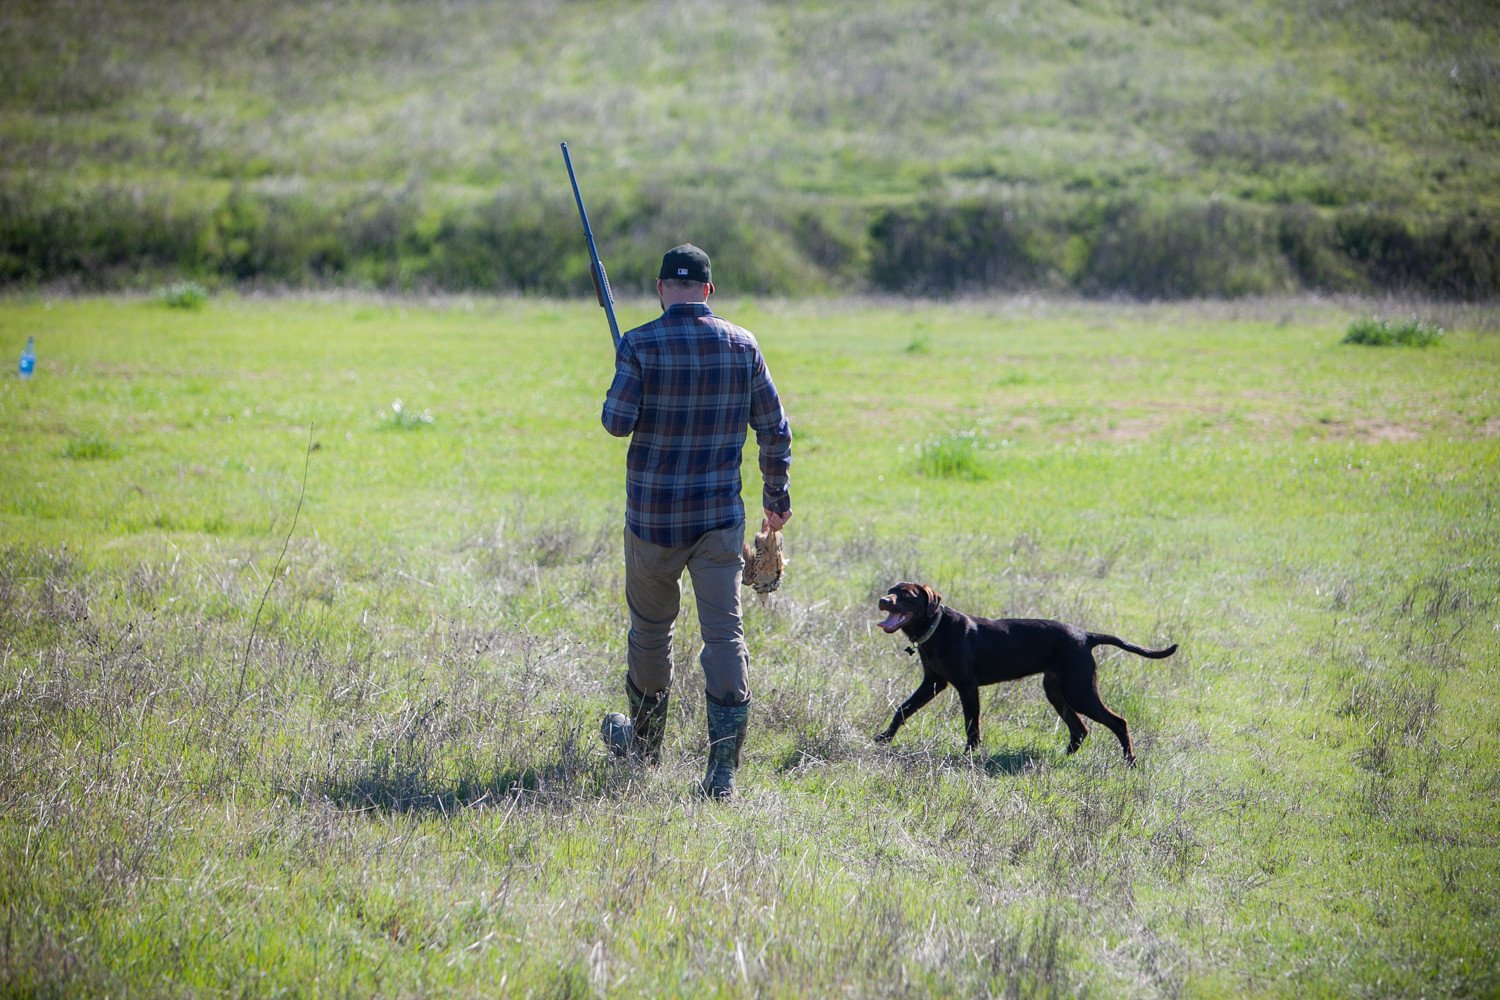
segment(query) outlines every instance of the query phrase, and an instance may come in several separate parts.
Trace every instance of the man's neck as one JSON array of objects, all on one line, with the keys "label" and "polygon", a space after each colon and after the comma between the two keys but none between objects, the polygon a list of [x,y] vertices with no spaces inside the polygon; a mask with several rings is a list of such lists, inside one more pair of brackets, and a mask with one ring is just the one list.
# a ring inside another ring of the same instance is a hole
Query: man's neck
[{"label": "man's neck", "polygon": [[659,300],[664,310],[676,305],[706,305],[707,298],[714,291],[711,283],[694,283],[686,285],[677,282],[669,283],[659,280],[656,288]]}]

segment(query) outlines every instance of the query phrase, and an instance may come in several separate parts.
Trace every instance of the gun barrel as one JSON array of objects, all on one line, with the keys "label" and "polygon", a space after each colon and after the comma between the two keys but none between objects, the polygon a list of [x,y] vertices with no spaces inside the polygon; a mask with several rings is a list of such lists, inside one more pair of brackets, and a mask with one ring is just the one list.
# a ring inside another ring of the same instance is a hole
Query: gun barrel
[{"label": "gun barrel", "polygon": [[561,147],[584,232],[585,239],[590,258],[591,276],[599,303],[605,310],[614,344],[618,348],[621,338],[613,307],[613,296],[604,267],[600,258],[591,229],[567,143],[562,141]]}]

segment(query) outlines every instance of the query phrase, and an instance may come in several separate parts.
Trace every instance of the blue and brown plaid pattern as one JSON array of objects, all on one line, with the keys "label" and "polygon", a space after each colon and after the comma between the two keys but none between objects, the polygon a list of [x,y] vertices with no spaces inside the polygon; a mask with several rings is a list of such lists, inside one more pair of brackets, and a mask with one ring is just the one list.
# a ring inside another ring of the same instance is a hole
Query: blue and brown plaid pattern
[{"label": "blue and brown plaid pattern", "polygon": [[604,401],[601,422],[614,437],[632,436],[627,456],[627,525],[640,539],[670,548],[691,544],[706,532],[745,521],[740,468],[747,427],[756,431],[765,508],[781,514],[790,509],[789,474],[792,436],[776,390],[754,337],[747,330],[714,316],[704,303],[672,305],[659,319],[625,333],[618,348],[614,378]]}]

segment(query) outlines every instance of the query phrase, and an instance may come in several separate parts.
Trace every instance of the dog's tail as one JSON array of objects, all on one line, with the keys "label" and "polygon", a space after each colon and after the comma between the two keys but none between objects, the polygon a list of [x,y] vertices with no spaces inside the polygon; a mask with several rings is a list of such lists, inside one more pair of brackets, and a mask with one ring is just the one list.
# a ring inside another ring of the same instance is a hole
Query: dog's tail
[{"label": "dog's tail", "polygon": [[1147,649],[1108,634],[1089,632],[1087,636],[1088,646],[1091,650],[1096,645],[1112,645],[1126,650],[1141,656],[1156,659],[1168,657],[1174,654],[1178,647],[1175,643],[1167,647],[1156,650]]}]

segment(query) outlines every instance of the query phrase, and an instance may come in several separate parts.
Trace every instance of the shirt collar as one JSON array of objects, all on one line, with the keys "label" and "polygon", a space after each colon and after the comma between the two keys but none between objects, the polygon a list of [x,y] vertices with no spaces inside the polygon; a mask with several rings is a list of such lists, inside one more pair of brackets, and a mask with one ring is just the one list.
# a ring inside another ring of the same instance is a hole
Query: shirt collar
[{"label": "shirt collar", "polygon": [[679,315],[708,316],[713,315],[705,301],[695,303],[679,303],[668,306],[665,315]]}]

